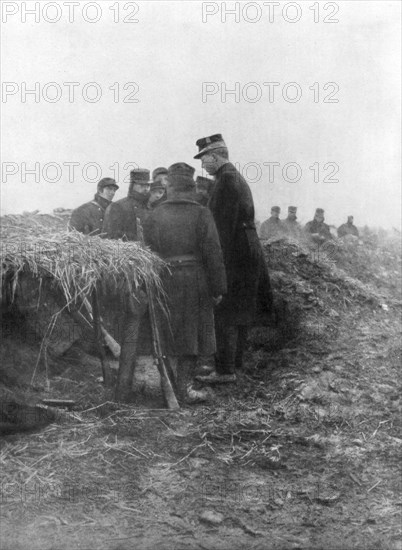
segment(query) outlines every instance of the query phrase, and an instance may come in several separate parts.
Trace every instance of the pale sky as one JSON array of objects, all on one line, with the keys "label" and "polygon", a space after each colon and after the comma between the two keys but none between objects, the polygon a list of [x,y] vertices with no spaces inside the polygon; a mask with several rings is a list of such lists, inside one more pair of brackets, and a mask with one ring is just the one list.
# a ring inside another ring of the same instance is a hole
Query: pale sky
[{"label": "pale sky", "polygon": [[[226,8],[238,9],[238,23],[229,13],[224,21],[224,2],[111,2],[82,2],[74,7],[71,2],[39,2],[36,16],[23,11],[34,9],[35,2],[2,2],[2,213],[75,207],[91,199],[95,191],[98,165],[102,176],[118,177],[120,186],[116,199],[127,195],[129,168],[136,166],[150,169],[180,161],[193,165],[200,174],[200,161],[193,159],[198,138],[222,132],[231,156],[250,183],[259,221],[269,216],[271,206],[280,205],[284,215],[288,205],[299,206],[299,220],[308,222],[317,206],[325,209],[327,222],[338,226],[352,213],[358,226],[401,227],[400,120],[400,2],[383,0],[323,2],[302,1],[268,6],[267,2],[226,2]],[[38,96],[23,92],[36,87]],[[98,102],[89,102],[97,93],[102,94]],[[206,86],[215,94],[201,95]],[[39,174],[25,174],[36,166]],[[238,95],[224,93],[237,87]],[[139,20],[135,23],[123,22],[124,18]],[[270,182],[270,170],[278,163]],[[139,102],[122,102],[129,97]],[[298,92],[301,99],[292,102]]]}]

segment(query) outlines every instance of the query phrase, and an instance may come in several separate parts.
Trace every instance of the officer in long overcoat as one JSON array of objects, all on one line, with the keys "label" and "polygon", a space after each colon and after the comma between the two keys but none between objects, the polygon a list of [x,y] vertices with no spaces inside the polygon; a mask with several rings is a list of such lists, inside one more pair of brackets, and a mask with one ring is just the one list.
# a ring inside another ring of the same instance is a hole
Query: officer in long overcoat
[{"label": "officer in long overcoat", "polygon": [[103,232],[108,239],[122,239],[126,241],[138,241],[136,217],[143,223],[151,211],[148,203],[150,194],[150,171],[146,169],[135,169],[130,172],[130,184],[127,197],[113,203],[106,210],[103,226]]},{"label": "officer in long overcoat", "polygon": [[[217,383],[232,382],[236,380],[235,367],[241,368],[248,327],[255,318],[259,293],[258,289],[260,281],[264,280],[269,284],[269,279],[254,221],[254,205],[251,191],[246,181],[229,160],[228,150],[220,133],[197,141],[199,151],[194,158],[201,159],[203,168],[209,174],[214,176],[215,182],[209,203],[217,228],[223,252],[227,278],[228,292],[215,311],[216,336],[217,340],[216,370],[206,377],[200,377],[204,382]],[[266,294],[272,300],[270,288]],[[266,270],[263,277],[261,270]]]},{"label": "officer in long overcoat", "polygon": [[106,209],[111,203],[116,192],[119,188],[114,179],[110,178],[102,178],[97,185],[97,192],[92,201],[88,202],[73,210],[71,214],[71,218],[69,222],[69,227],[73,228],[82,233],[90,235],[97,235],[101,233]]},{"label": "officer in long overcoat", "polygon": [[162,317],[162,330],[164,351],[170,356],[178,357],[178,368],[177,374],[182,401],[187,386],[194,371],[197,357],[213,355],[216,349],[213,306],[219,302],[226,291],[226,278],[222,252],[215,223],[211,212],[196,201],[195,196],[194,168],[184,163],[177,163],[170,166],[168,173],[168,199],[153,210],[144,225],[144,236],[146,244],[166,261],[169,267],[164,274],[162,279],[170,315],[168,320]]}]

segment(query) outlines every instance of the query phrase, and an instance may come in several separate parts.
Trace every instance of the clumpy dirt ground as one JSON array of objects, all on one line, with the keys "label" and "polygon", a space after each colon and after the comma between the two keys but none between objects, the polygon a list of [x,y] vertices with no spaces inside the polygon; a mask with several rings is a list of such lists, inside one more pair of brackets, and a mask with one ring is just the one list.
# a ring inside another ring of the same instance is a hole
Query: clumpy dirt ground
[{"label": "clumpy dirt ground", "polygon": [[6,408],[12,399],[34,404],[47,397],[73,399],[75,408],[48,418],[49,410],[30,408],[19,411],[25,424],[42,422],[42,429],[3,437],[0,449],[1,498],[0,515],[0,549],[5,550],[138,550],[205,549],[395,550],[401,548],[402,515],[401,472],[402,425],[400,257],[400,240],[383,245],[365,243],[338,244],[336,260],[320,257],[290,243],[264,243],[275,296],[279,305],[276,325],[251,330],[245,364],[236,385],[215,388],[214,399],[204,405],[189,406],[173,413],[163,409],[156,371],[148,357],[141,360],[136,378],[134,404],[113,403],[112,393],[99,382],[101,371],[99,360],[86,353],[89,348],[76,343],[61,356],[40,364],[32,386],[31,378],[38,355],[39,342],[26,339],[22,316],[6,321],[7,332],[1,347],[4,363],[0,395]]},{"label": "clumpy dirt ground", "polygon": [[[1,548],[6,550],[27,549],[37,550],[198,549],[394,549],[401,548],[402,508],[400,459],[401,447],[400,307],[388,309],[366,307],[346,311],[335,338],[319,335],[292,342],[279,351],[250,346],[247,355],[247,368],[239,377],[239,384],[215,389],[215,402],[186,408],[178,412],[107,403],[107,393],[96,380],[101,371],[97,360],[72,349],[63,370],[50,378],[50,395],[76,399],[76,412],[64,414],[41,431],[4,437],[0,454],[2,477],[1,524]],[[36,397],[49,396],[41,388]]]}]

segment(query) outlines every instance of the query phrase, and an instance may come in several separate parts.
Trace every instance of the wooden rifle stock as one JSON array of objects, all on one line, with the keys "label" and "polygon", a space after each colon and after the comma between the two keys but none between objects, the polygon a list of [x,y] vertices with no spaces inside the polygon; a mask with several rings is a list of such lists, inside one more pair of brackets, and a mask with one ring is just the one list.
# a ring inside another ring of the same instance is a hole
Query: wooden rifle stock
[{"label": "wooden rifle stock", "polygon": [[[150,284],[146,280],[145,287],[148,298],[148,302],[152,335],[153,350],[161,380],[161,385],[163,394],[167,407],[172,410],[176,410],[180,408],[172,383],[169,376],[163,355],[155,310],[155,299],[153,290]],[[138,235],[142,244],[144,244],[142,225],[139,219],[137,217],[137,227]]]}]

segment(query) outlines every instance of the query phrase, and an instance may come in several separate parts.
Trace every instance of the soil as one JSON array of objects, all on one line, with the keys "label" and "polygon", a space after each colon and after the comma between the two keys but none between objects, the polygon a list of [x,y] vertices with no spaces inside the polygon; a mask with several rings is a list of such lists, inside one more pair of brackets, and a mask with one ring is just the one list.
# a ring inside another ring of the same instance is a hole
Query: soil
[{"label": "soil", "polygon": [[76,399],[82,422],[61,420],[36,433],[4,438],[1,455],[22,468],[19,480],[7,479],[9,463],[5,467],[6,480],[2,486],[1,527],[1,549],[79,549],[264,548],[400,549],[402,497],[400,464],[401,440],[400,328],[397,308],[388,312],[371,310],[348,313],[336,341],[264,352],[265,369],[251,348],[248,353],[247,370],[239,375],[238,385],[215,389],[215,403],[172,412],[112,404],[82,412],[104,401],[104,389],[96,380],[99,375],[99,362],[88,356],[84,372],[80,350],[73,353],[67,368],[51,380],[52,394]]},{"label": "soil", "polygon": [[[100,362],[75,344],[59,360],[37,374],[34,386],[29,385],[36,357],[34,346],[7,339],[10,380],[20,355],[31,355],[31,364],[23,377],[20,370],[16,390],[32,403],[48,397],[75,400],[74,411],[63,413],[40,431],[3,437],[0,453],[2,492],[0,514],[1,548],[5,550],[242,549],[334,549],[395,550],[401,548],[402,508],[400,455],[402,446],[401,359],[401,302],[392,288],[386,305],[371,298],[364,300],[347,295],[338,302],[327,294],[333,290],[314,287],[315,274],[309,278],[315,297],[298,282],[294,300],[302,300],[308,314],[315,311],[324,324],[306,323],[278,345],[273,345],[269,329],[255,328],[251,334],[244,370],[238,373],[238,384],[216,387],[210,403],[185,407],[176,413],[163,409],[157,373],[149,358],[142,358],[136,378],[134,404],[113,403],[111,392],[99,382]],[[284,292],[291,280],[278,270],[273,278]]]}]

